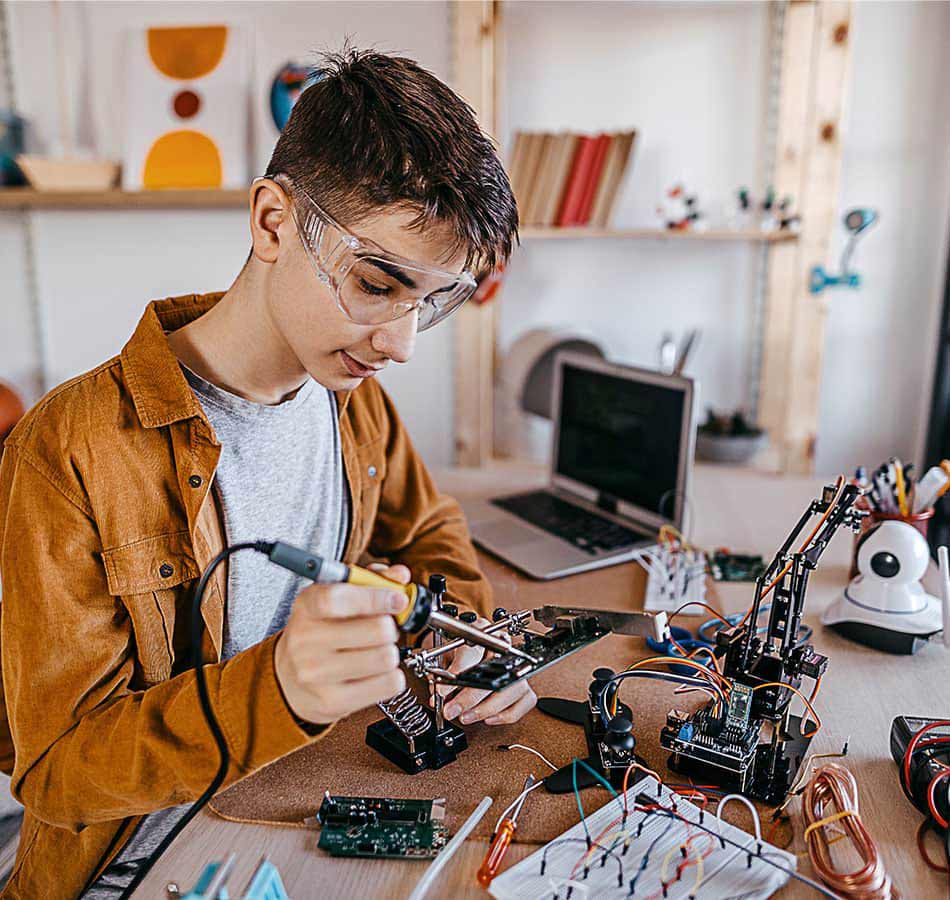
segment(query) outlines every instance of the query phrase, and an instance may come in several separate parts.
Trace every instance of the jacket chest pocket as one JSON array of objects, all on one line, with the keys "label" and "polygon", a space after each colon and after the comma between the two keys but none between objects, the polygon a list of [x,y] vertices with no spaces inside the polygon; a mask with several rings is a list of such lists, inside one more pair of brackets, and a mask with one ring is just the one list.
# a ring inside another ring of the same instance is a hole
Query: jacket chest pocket
[{"label": "jacket chest pocket", "polygon": [[356,448],[356,463],[359,468],[357,482],[359,486],[358,497],[353,498],[357,508],[351,511],[354,520],[350,525],[355,532],[354,536],[358,539],[358,556],[362,553],[372,534],[379,506],[383,483],[386,473],[386,458],[383,440],[380,436]]},{"label": "jacket chest pocket", "polygon": [[143,539],[102,552],[110,594],[119,598],[129,614],[135,640],[136,672],[143,688],[166,680],[171,676],[174,657],[176,622],[179,629],[187,624],[187,616],[178,614],[185,609],[190,593],[189,589],[198,575],[189,533],[182,531]]}]

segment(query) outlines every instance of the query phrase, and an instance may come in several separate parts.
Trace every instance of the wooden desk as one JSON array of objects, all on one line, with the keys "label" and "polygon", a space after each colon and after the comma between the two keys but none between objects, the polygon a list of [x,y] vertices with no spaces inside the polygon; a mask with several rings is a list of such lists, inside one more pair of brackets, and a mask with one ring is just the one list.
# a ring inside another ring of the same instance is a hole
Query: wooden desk
[{"label": "wooden desk", "polygon": [[[862,814],[885,859],[896,885],[907,898],[947,897],[947,878],[927,869],[917,853],[914,837],[921,816],[902,795],[888,745],[890,722],[898,714],[950,715],[950,658],[940,646],[927,647],[917,658],[893,657],[850,644],[819,625],[819,614],[846,582],[851,548],[851,534],[837,534],[811,579],[805,618],[815,629],[814,643],[831,661],[817,705],[824,725],[812,746],[815,752],[837,751],[849,739],[847,765],[858,779]],[[291,898],[406,898],[425,868],[416,862],[333,859],[315,850],[316,832],[302,829],[231,823],[205,811],[196,818],[151,873],[136,897],[163,898],[169,881],[190,890],[205,863],[238,852],[238,861],[230,883],[233,892],[243,887],[264,853],[277,865]],[[702,465],[697,469],[692,500],[696,516],[691,538],[703,547],[723,546],[770,556],[820,487],[821,480],[774,476]],[[483,558],[484,567],[495,588],[499,605],[535,605],[554,595],[623,591],[630,580],[631,566],[619,566],[549,583],[529,582],[493,558]],[[536,468],[508,466],[484,470],[451,470],[435,474],[440,487],[460,497],[527,488],[544,480]],[[488,896],[475,884],[474,875],[485,851],[485,842],[470,842],[457,853],[431,897],[475,898]],[[751,598],[749,585],[718,585],[719,600],[729,612],[746,608]],[[784,898],[808,897],[814,893],[794,881],[779,894]],[[509,865],[536,849],[534,845],[515,845],[508,850]],[[803,850],[797,801],[791,808],[797,820],[795,850]],[[803,859],[800,870],[811,877],[810,865]],[[693,627],[702,619],[683,617]],[[648,731],[639,739],[656,740]],[[935,845],[930,848],[935,858],[941,858]]]}]

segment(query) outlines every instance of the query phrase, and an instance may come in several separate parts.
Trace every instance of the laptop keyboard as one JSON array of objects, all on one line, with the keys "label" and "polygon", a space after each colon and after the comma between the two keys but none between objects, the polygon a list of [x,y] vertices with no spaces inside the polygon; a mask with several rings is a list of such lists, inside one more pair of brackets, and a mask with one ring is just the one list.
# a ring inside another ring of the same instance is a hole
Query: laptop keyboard
[{"label": "laptop keyboard", "polygon": [[545,491],[538,491],[491,500],[493,504],[591,554],[625,548],[645,540],[644,536],[563,500]]}]

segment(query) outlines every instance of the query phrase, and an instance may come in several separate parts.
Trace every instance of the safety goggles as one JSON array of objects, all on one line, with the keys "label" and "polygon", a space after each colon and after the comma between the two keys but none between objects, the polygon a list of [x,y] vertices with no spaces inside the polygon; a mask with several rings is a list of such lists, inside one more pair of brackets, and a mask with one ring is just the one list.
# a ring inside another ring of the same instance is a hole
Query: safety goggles
[{"label": "safety goggles", "polygon": [[339,308],[353,322],[364,325],[382,325],[418,310],[417,330],[421,332],[443,320],[462,305],[475,291],[477,284],[470,272],[455,273],[430,267],[389,252],[374,242],[357,235],[336,221],[286,175],[278,175],[276,180],[289,189],[294,220],[307,256],[319,280],[334,290]]}]

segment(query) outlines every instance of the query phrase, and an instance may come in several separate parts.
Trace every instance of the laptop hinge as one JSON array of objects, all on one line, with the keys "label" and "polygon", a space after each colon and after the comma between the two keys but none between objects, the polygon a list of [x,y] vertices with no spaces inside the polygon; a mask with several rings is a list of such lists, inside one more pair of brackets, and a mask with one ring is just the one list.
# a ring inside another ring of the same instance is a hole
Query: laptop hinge
[{"label": "laptop hinge", "polygon": [[615,515],[617,514],[618,506],[618,499],[604,492],[600,492],[597,497],[596,504],[598,508]]}]

